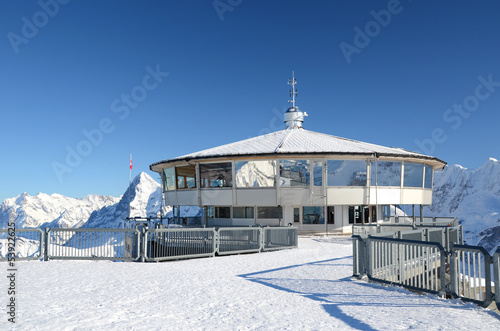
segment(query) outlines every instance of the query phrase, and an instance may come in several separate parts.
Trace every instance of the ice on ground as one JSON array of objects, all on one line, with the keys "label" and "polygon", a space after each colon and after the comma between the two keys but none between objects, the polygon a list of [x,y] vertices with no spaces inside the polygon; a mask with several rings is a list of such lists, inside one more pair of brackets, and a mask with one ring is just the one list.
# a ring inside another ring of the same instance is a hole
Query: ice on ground
[{"label": "ice on ground", "polygon": [[[352,247],[350,237],[299,237],[299,249],[294,249],[256,254],[249,254],[158,263],[136,263],[79,261],[17,262],[17,329],[24,330],[164,330],[328,330],[332,329],[353,330],[389,330],[406,329],[429,330],[494,330],[500,328],[499,316],[488,310],[456,300],[441,299],[433,295],[418,295],[403,289],[363,282],[352,278]],[[12,326],[7,320],[6,308],[7,277],[0,277],[3,296],[0,329],[5,330]]]}]

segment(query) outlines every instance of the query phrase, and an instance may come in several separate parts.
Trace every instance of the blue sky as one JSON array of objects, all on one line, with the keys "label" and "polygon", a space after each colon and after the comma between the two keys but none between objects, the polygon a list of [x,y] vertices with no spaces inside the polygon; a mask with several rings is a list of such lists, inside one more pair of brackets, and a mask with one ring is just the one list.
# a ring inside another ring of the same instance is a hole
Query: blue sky
[{"label": "blue sky", "polygon": [[297,105],[309,114],[304,125],[306,129],[373,143],[419,151],[468,168],[480,167],[489,157],[500,158],[499,143],[500,70],[498,59],[500,48],[500,3],[496,1],[294,1],[84,1],[42,0],[2,2],[0,55],[1,123],[0,201],[27,192],[33,195],[40,192],[80,197],[93,193],[118,196],[126,190],[129,174],[129,153],[133,154],[133,176],[144,170],[157,178],[147,167],[154,162],[281,129],[282,114],[289,105],[287,80],[295,69],[298,92]]}]

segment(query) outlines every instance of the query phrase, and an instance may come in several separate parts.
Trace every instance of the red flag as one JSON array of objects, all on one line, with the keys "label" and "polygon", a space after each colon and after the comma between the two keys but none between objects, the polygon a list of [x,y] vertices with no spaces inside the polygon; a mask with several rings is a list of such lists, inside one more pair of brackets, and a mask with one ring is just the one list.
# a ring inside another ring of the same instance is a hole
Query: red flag
[{"label": "red flag", "polygon": [[133,166],[132,162],[132,158],[130,156],[130,170],[132,170]]}]

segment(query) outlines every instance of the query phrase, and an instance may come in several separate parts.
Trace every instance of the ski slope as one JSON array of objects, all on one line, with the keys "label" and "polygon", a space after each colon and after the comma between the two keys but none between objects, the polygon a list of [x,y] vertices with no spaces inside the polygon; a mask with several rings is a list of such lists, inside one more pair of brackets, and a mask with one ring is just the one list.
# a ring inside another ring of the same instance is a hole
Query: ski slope
[{"label": "ski slope", "polygon": [[[393,330],[406,329],[429,330],[500,330],[500,317],[493,312],[458,300],[445,300],[432,295],[417,295],[406,290],[358,281],[352,278],[352,247],[350,237],[299,237],[299,249],[159,263],[129,263],[102,261],[57,261],[41,262],[35,261],[17,262],[18,271],[17,320],[15,328],[21,330],[279,330]],[[7,320],[6,305],[1,304],[0,330],[7,330],[12,326]],[[1,293],[6,293],[6,277],[1,277]],[[7,264],[2,264],[6,273]]]}]

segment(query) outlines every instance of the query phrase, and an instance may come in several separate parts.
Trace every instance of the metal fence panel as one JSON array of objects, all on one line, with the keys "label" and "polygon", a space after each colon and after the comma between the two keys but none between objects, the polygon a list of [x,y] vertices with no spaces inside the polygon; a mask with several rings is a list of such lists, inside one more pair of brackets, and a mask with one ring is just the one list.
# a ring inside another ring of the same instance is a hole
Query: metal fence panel
[{"label": "metal fence panel", "polygon": [[[134,229],[62,229],[59,228],[55,229],[51,229],[47,231],[47,257],[50,259],[68,259],[91,260],[136,260],[139,256],[139,231]],[[131,243],[137,247],[127,247],[126,237],[136,237]]]},{"label": "metal fence panel", "polygon": [[442,228],[427,228],[425,229],[426,233],[426,241],[432,242],[436,242],[440,243],[444,248],[445,246],[445,236],[444,232]]},{"label": "metal fence panel", "polygon": [[500,309],[500,248],[497,248],[497,249],[493,256],[494,280],[495,288],[495,301],[498,309]]},{"label": "metal fence panel", "polygon": [[215,255],[216,249],[216,241],[217,237],[215,229],[211,228],[186,228],[170,229],[150,229],[146,231],[144,239],[144,247],[146,261],[158,261],[173,260],[185,258],[206,257]]},{"label": "metal fence panel", "polygon": [[368,275],[369,279],[391,284],[398,284],[404,287],[432,293],[436,293],[443,294],[445,290],[445,253],[443,247],[438,243],[432,243],[419,241],[373,237],[369,237],[367,240],[369,263],[368,264]]},{"label": "metal fence panel", "polygon": [[399,239],[414,240],[423,241],[424,237],[424,231],[422,230],[412,230],[408,231],[399,231],[398,233],[398,237]]},{"label": "metal fence panel", "polygon": [[218,255],[233,254],[255,252],[260,252],[262,243],[262,232],[261,228],[251,228],[248,227],[244,228],[219,228],[217,232],[218,234],[218,240],[217,251]]},{"label": "metal fence panel", "polygon": [[492,258],[484,248],[475,246],[461,245],[452,245],[451,251],[452,255],[451,278],[451,291],[453,296],[458,297],[465,301],[470,301],[486,307],[492,302],[493,296],[491,286],[491,266]]},{"label": "metal fence panel", "polygon": [[374,234],[378,233],[378,228],[376,224],[367,224],[365,225],[353,225],[352,228],[352,235],[361,235]]},{"label": "metal fence panel", "polygon": [[31,260],[42,259],[44,250],[43,241],[44,234],[42,230],[37,228],[21,228],[9,231],[9,229],[0,229],[0,261],[5,261],[9,258],[9,247],[14,247],[14,252],[11,251],[10,253],[14,253],[15,260]]},{"label": "metal fence panel", "polygon": [[294,248],[298,247],[298,228],[294,227],[263,227],[264,232],[263,241],[263,250],[266,251],[283,249],[288,248]]}]

